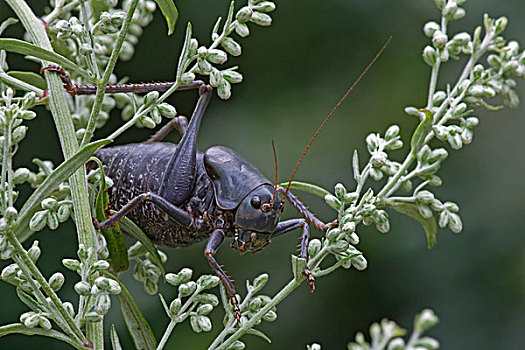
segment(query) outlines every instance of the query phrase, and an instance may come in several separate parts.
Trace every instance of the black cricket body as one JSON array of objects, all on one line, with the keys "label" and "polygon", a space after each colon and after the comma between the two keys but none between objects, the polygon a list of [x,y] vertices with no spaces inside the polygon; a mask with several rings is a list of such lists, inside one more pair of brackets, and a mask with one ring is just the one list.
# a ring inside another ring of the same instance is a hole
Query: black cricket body
[{"label": "black cricket body", "polygon": [[[299,228],[303,230],[299,257],[307,259],[307,249],[309,237],[309,222],[319,229],[325,230],[329,227],[316,218],[294,195],[280,187],[275,186],[250,163],[234,151],[222,146],[211,147],[203,153],[196,149],[197,135],[202,117],[211,97],[211,87],[200,82],[190,87],[199,87],[200,97],[189,125],[185,117],[176,117],[145,143],[113,147],[99,150],[95,154],[106,167],[105,173],[115,181],[109,193],[110,207],[118,212],[102,223],[95,223],[98,229],[108,228],[126,215],[139,226],[154,243],[177,247],[187,246],[208,238],[204,254],[215,273],[220,277],[234,308],[235,317],[240,320],[240,313],[235,296],[236,292],[232,282],[215,259],[214,255],[225,237],[234,237],[231,246],[242,254],[247,251],[256,252],[268,244],[272,238]],[[304,218],[280,221],[285,198],[298,209]],[[183,137],[178,145],[160,142],[175,127]],[[303,272],[314,291],[313,276],[306,267]],[[188,89],[186,85],[179,89]]]},{"label": "black cricket body", "polygon": [[[265,213],[260,211],[258,202],[272,202],[273,185],[253,166],[234,151],[222,146],[216,146],[209,149],[204,153],[197,151],[195,177],[188,197],[181,200],[176,198],[179,189],[176,183],[170,186],[170,182],[164,182],[169,174],[169,163],[177,149],[177,145],[163,142],[149,142],[113,147],[100,150],[95,154],[107,167],[106,174],[114,180],[115,184],[109,191],[111,205],[116,211],[121,209],[132,199],[146,192],[155,193],[190,214],[192,220],[189,226],[182,226],[167,213],[151,202],[143,202],[126,215],[140,227],[154,243],[175,247],[188,246],[208,238],[213,230],[217,228],[222,229],[227,237],[235,236],[237,245],[241,252],[257,250],[271,238],[267,234],[263,236],[264,242],[251,237],[252,232],[273,232],[279,220],[280,210],[272,210]],[[280,200],[275,200],[274,209],[280,207]]]}]

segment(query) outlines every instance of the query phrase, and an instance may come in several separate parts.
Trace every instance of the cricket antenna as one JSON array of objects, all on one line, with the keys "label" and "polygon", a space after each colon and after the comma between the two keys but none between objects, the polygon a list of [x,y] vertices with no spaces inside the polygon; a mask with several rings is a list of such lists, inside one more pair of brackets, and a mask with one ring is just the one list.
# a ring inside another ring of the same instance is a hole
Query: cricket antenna
[{"label": "cricket antenna", "polygon": [[275,167],[275,175],[274,190],[272,200],[270,204],[270,207],[273,207],[276,197],[277,190],[278,174],[278,164],[276,150],[274,142],[274,140],[272,140],[272,145],[274,157]]},{"label": "cricket antenna", "polygon": [[343,96],[333,108],[331,111],[321,124],[315,133],[306,147],[299,160],[296,166],[288,183],[286,191],[282,202],[284,203],[286,199],[288,193],[293,179],[303,159],[313,142],[329,120],[338,108],[362,79],[364,76],[374,64],[384,51],[390,43],[392,39],[391,35],[375,56],[354,82]]}]

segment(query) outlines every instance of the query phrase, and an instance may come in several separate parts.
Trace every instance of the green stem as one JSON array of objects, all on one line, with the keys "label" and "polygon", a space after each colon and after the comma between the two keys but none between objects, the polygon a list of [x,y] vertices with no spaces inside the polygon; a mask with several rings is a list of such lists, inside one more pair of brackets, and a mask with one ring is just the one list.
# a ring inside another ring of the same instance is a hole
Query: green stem
[{"label": "green stem", "polygon": [[[13,184],[9,180],[9,170],[12,166],[11,143],[12,119],[13,121],[14,117],[9,111],[6,115],[6,123],[4,127],[4,135],[5,139],[4,143],[3,158],[1,174],[1,181],[0,185],[3,191],[7,191],[2,193],[1,204],[2,204],[1,213],[4,214],[8,206],[12,206],[13,188]],[[6,199],[4,194],[4,193],[8,194]],[[3,189],[5,188],[7,182],[7,189]]]},{"label": "green stem", "polygon": [[65,13],[67,13],[75,9],[79,4],[79,0],[75,0],[70,3],[60,8],[56,7],[55,8],[52,12],[42,19],[47,23],[48,24],[49,24],[56,19],[61,15]]},{"label": "green stem", "polygon": [[[109,136],[106,138],[113,140],[120,135],[125,131],[135,124],[138,119],[143,116],[150,112],[155,106],[155,103],[141,110],[137,113],[129,120],[123,125],[115,131]],[[179,87],[181,83],[179,79],[177,79],[172,87],[162,94],[157,100],[157,104],[161,103],[175,91]]]},{"label": "green stem", "polygon": [[[80,17],[83,22],[84,26],[84,33],[87,33],[87,37],[89,38],[89,43],[90,47],[94,47],[95,42],[94,39],[93,34],[90,27],[90,20],[89,22],[90,15],[86,8],[86,0],[80,0]],[[90,54],[85,56],[86,62],[91,71],[98,80],[99,77],[99,70],[97,65],[94,51],[92,50]],[[82,44],[83,36],[80,36],[80,44]]]},{"label": "green stem", "polygon": [[177,323],[174,319],[171,319],[166,330],[163,335],[163,336],[159,342],[157,348],[157,350],[159,350],[163,349],[173,330]]},{"label": "green stem", "polygon": [[106,86],[112,74],[129,27],[137,6],[139,0],[133,0],[130,4],[130,6],[118,36],[105,70],[101,81],[97,85],[97,91],[95,96],[95,100],[89,119],[83,139],[81,143],[81,147],[87,144],[92,138],[101,109],[105,91],[106,90]]},{"label": "green stem", "polygon": [[[166,329],[160,342],[158,343],[157,350],[162,350],[165,345],[171,334],[175,326],[179,323],[183,322],[188,316],[194,306],[194,302],[197,297],[202,290],[198,289],[191,295],[184,304],[179,311],[175,316],[171,318],[171,320]],[[176,321],[178,317],[186,312],[188,311],[185,317]]]}]

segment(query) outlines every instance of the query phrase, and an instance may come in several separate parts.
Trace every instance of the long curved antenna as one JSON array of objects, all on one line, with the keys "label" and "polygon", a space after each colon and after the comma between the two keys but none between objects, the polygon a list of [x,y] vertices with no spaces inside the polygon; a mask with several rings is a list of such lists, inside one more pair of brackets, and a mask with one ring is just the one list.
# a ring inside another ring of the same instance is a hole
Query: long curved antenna
[{"label": "long curved antenna", "polygon": [[381,55],[392,40],[392,36],[390,36],[383,46],[362,72],[339,101],[333,108],[317,130],[306,147],[299,160],[293,172],[288,184],[285,194],[283,198],[283,203],[284,203],[293,179],[304,157],[309,149],[311,145],[325,125],[335,112],[361,80]]},{"label": "long curved antenna", "polygon": [[274,140],[272,140],[272,146],[274,155],[275,169],[275,175],[274,190],[271,203],[270,202],[270,207],[273,207],[276,197],[277,190],[278,174],[278,164],[276,150],[274,142]]}]

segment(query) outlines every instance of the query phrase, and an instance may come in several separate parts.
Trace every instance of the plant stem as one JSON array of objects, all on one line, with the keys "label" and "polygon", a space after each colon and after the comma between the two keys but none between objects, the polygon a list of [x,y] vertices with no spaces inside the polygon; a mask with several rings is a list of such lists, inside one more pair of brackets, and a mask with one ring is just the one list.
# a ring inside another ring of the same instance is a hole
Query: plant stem
[{"label": "plant stem", "polygon": [[[190,310],[191,312],[191,307],[195,306],[194,302],[197,297],[202,290],[198,289],[188,298],[184,304],[173,318],[172,316],[169,324],[164,333],[160,342],[158,343],[157,350],[162,350],[165,345],[171,334],[174,328],[178,323],[183,322],[189,315]],[[188,310],[187,315],[183,318],[177,321],[176,319],[183,314]]]},{"label": "plant stem", "polygon": [[60,8],[56,7],[55,7],[52,12],[42,19],[48,24],[53,21],[58,18],[61,14],[70,12],[71,11],[76,8],[79,4],[79,0],[75,0],[64,6]]}]

